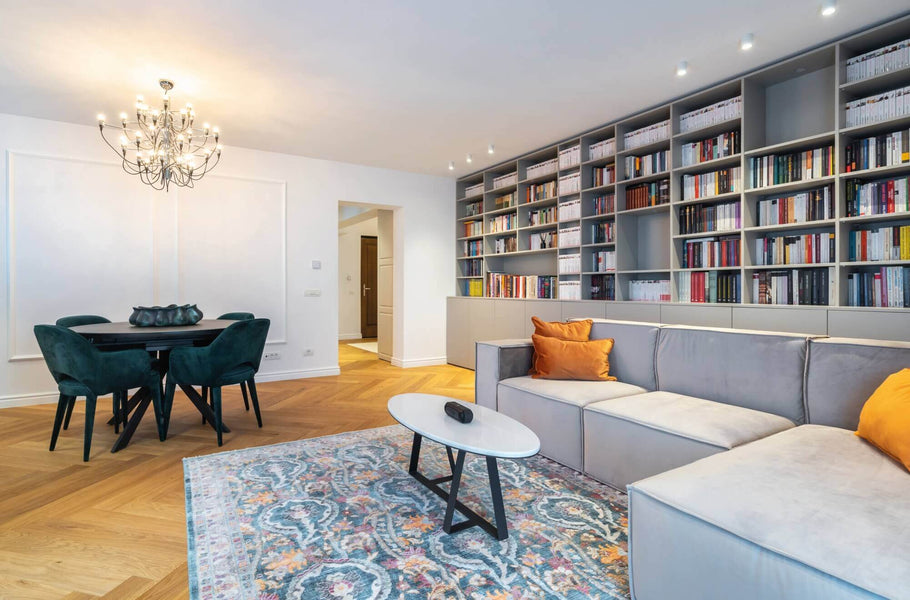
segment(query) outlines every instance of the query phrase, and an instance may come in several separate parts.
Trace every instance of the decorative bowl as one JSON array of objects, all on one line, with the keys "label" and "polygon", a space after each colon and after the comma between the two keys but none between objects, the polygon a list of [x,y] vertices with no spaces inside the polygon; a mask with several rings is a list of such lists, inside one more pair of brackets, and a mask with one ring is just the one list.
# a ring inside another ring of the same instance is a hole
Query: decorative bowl
[{"label": "decorative bowl", "polygon": [[133,307],[133,312],[128,320],[130,324],[140,327],[157,327],[193,325],[202,319],[203,313],[195,304],[178,306],[173,303],[165,307],[157,306],[147,307],[141,306]]}]

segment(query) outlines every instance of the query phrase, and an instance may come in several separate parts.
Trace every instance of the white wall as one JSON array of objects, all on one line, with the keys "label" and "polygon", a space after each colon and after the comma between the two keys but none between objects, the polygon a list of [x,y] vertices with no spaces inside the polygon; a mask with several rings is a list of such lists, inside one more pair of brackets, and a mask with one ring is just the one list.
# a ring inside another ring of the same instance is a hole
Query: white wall
[{"label": "white wall", "polygon": [[340,227],[338,236],[339,258],[339,339],[357,339],[361,337],[361,236],[378,236],[378,218],[374,217],[345,226]]},{"label": "white wall", "polygon": [[[125,321],[132,305],[196,302],[208,316],[245,308],[272,319],[268,350],[281,352],[281,359],[263,363],[260,380],[284,379],[337,373],[338,297],[338,201],[395,207],[395,268],[394,363],[404,366],[441,363],[445,356],[445,298],[454,291],[454,180],[232,147],[226,147],[221,165],[191,190],[156,192],[120,170],[115,157],[99,138],[97,128],[0,114],[0,147],[6,166],[1,170],[0,243],[0,324],[0,406],[51,400],[55,387],[39,355],[31,330],[35,323],[52,322],[61,315],[91,312]],[[304,297],[304,290],[321,290],[320,297]],[[312,260],[322,260],[322,270],[311,269]]]}]

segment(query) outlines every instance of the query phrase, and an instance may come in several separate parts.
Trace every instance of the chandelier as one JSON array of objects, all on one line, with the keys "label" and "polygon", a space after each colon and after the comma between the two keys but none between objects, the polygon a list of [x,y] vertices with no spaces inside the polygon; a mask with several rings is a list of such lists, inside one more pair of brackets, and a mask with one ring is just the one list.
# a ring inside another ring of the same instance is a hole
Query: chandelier
[{"label": "chandelier", "polygon": [[[219,142],[220,135],[219,128],[205,123],[201,128],[196,125],[196,114],[190,103],[177,111],[172,105],[168,94],[175,84],[168,80],[160,80],[159,84],[164,91],[161,109],[153,109],[144,102],[143,96],[139,95],[135,105],[135,121],[128,121],[127,113],[121,113],[119,124],[106,123],[104,114],[98,114],[98,123],[102,139],[121,158],[123,171],[140,177],[141,181],[159,190],[167,190],[170,184],[190,188],[220,161],[222,146]],[[119,139],[112,143],[109,138],[119,134]]]}]

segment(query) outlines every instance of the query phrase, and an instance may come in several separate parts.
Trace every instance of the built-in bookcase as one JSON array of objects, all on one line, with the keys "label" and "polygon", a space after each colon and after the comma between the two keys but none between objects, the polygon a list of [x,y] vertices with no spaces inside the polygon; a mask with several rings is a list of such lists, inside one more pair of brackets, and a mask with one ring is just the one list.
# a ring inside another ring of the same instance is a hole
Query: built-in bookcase
[{"label": "built-in bookcase", "polygon": [[757,305],[778,304],[903,308],[910,299],[910,211],[907,184],[910,173],[910,43],[910,18],[902,18],[498,165],[460,179],[457,185],[457,271],[459,296],[490,296],[490,273],[526,276],[521,285],[499,291],[540,298],[534,276],[554,277],[558,284],[547,289],[553,299]]}]

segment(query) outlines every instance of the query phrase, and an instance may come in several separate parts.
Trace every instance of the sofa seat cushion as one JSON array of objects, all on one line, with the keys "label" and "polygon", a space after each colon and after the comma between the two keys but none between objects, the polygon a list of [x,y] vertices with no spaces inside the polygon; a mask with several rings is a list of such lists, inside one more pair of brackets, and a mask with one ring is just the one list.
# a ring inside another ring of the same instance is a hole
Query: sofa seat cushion
[{"label": "sofa seat cushion", "polygon": [[[807,424],[630,485],[630,539],[633,586],[649,576],[645,569],[636,574],[636,563],[657,565],[678,560],[689,563],[679,569],[680,576],[692,571],[708,574],[724,561],[721,557],[711,557],[707,546],[699,553],[681,551],[678,557],[665,556],[666,549],[676,546],[672,530],[663,529],[649,537],[648,527],[654,515],[645,510],[643,519],[636,519],[636,496],[644,506],[651,502],[704,524],[706,537],[719,529],[755,548],[752,561],[726,567],[741,570],[729,573],[731,580],[749,580],[773,559],[781,570],[801,569],[804,574],[819,571],[862,590],[889,598],[909,598],[910,582],[910,476],[903,467],[848,430]],[[704,540],[688,538],[682,541],[687,548],[698,548]],[[765,582],[755,585],[767,585],[776,578],[769,573]],[[638,538],[636,528],[643,528]]]},{"label": "sofa seat cushion", "polygon": [[795,427],[794,423],[783,417],[754,410],[664,391],[657,391],[626,398],[621,398],[589,404],[586,409],[671,434],[729,450],[735,447]]},{"label": "sofa seat cushion", "polygon": [[583,407],[594,402],[644,393],[648,391],[641,387],[616,381],[553,380],[535,379],[529,376],[525,376],[502,380],[499,385],[527,392],[555,401],[579,407]]}]

